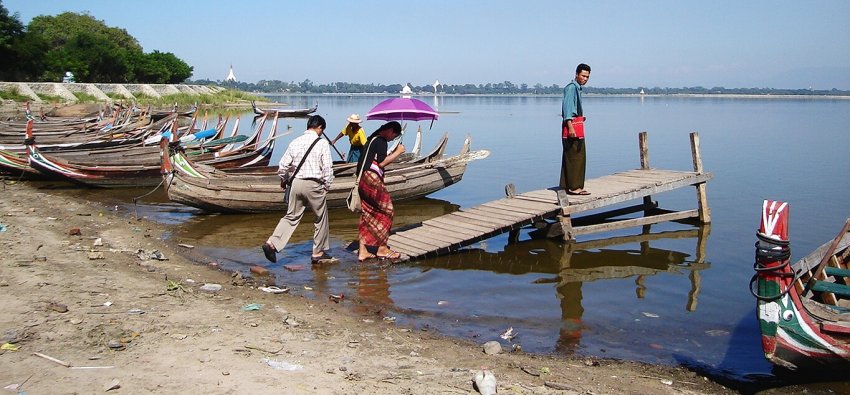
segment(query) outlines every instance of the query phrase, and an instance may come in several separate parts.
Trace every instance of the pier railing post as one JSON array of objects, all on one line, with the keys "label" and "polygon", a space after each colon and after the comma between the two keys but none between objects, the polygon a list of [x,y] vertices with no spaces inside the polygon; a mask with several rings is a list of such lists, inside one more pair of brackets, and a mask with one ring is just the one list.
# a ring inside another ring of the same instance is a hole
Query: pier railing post
[{"label": "pier railing post", "polygon": [[[639,141],[640,163],[642,170],[649,170],[650,168],[649,162],[648,139],[648,135],[646,131],[644,131],[639,133]],[[652,199],[651,194],[647,196],[643,197],[644,211],[644,216],[650,215],[649,210],[654,207],[652,203]]]},{"label": "pier railing post", "polygon": [[[699,219],[701,223],[710,223],[711,221],[710,209],[708,205],[706,189],[707,185],[703,182],[696,185],[698,204]],[[690,139],[694,172],[701,175],[703,172],[703,168],[699,146],[699,136],[697,132],[690,132]]]},{"label": "pier railing post", "polygon": [[646,131],[644,131],[639,133],[639,139],[640,161],[641,169],[646,170],[650,169],[649,163],[648,140],[648,136]]}]

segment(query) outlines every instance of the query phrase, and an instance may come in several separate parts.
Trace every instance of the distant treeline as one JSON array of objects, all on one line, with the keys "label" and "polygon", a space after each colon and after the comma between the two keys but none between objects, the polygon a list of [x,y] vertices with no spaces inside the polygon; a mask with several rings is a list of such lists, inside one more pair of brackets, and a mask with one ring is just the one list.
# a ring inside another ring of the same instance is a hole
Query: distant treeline
[{"label": "distant treeline", "polygon": [[[327,84],[316,84],[308,79],[299,83],[274,80],[262,80],[256,83],[201,80],[189,81],[193,84],[205,84],[222,86],[248,92],[269,93],[311,93],[326,94],[330,93],[390,94],[398,93],[404,88],[403,84],[366,84],[343,82],[338,82]],[[698,94],[712,95],[717,94],[758,95],[805,95],[850,96],[850,91],[833,89],[829,90],[753,88],[695,87],[669,88],[653,87],[619,88],[603,88],[586,86],[583,92],[593,94],[638,94],[642,93],[650,95]],[[438,85],[437,92],[448,94],[518,94],[559,95],[563,94],[563,86],[555,84],[547,86],[541,85],[515,84],[509,81],[497,83],[452,85]],[[415,94],[434,93],[434,87],[430,85],[418,85],[407,83]]]}]

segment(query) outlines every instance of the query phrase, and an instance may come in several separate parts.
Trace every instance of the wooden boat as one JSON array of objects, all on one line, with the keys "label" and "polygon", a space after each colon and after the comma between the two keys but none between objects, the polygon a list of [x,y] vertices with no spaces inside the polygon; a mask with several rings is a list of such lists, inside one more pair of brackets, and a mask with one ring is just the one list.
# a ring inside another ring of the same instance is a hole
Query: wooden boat
[{"label": "wooden boat", "polygon": [[[285,211],[286,207],[283,202],[279,176],[275,167],[255,169],[218,170],[192,162],[179,152],[172,152],[171,156],[163,154],[162,170],[169,199],[173,201],[212,212],[245,212]],[[394,200],[414,199],[425,196],[460,181],[470,161],[487,157],[490,153],[485,150],[470,152],[468,137],[459,155],[447,158],[425,157],[418,161],[405,163],[389,168],[385,174],[385,183]],[[344,169],[335,169],[335,178],[327,198],[328,207],[345,207],[345,199],[355,184],[352,164],[346,164]],[[437,149],[434,154],[442,157],[442,149]]]},{"label": "wooden boat", "polygon": [[[115,112],[111,119],[101,121],[97,119],[86,119],[73,122],[54,122],[48,121],[34,122],[33,127],[34,132],[39,136],[42,144],[61,144],[84,143],[96,140],[120,138],[139,134],[141,130],[153,124],[151,118],[143,113],[135,116],[127,112]],[[16,123],[12,124],[0,125],[0,144],[7,145],[15,144],[23,140],[24,132],[27,123]]]},{"label": "wooden boat", "polygon": [[839,370],[846,372],[850,364],[850,286],[850,271],[847,267],[850,257],[850,218],[834,239],[822,245],[810,254],[795,263],[790,264],[790,250],[788,236],[788,224],[789,210],[787,202],[764,201],[761,218],[761,225],[757,234],[755,273],[750,283],[751,292],[758,300],[757,310],[764,354],[768,360],[778,367],[794,370]]},{"label": "wooden boat", "polygon": [[253,110],[256,115],[269,115],[275,113],[279,114],[280,117],[304,117],[315,112],[318,106],[317,102],[313,107],[309,108],[295,109],[283,109],[279,108],[271,109],[262,109],[257,107],[254,101],[251,101]]},{"label": "wooden boat", "polygon": [[171,115],[176,114],[183,117],[193,117],[196,113],[198,108],[196,103],[191,106],[187,111],[181,112],[177,112],[177,105],[175,104],[173,109],[169,111],[148,111],[152,119],[157,120],[167,117]]},{"label": "wooden boat", "polygon": [[6,151],[0,150],[0,176],[12,179],[21,180],[59,180],[63,178],[57,175],[49,175],[41,172],[30,166],[27,159],[23,158],[16,154]]}]

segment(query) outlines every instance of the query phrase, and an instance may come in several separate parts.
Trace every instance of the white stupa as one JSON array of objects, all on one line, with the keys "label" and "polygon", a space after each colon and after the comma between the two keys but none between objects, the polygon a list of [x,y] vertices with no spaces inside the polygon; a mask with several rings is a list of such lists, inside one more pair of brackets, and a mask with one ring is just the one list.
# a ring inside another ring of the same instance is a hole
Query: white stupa
[{"label": "white stupa", "polygon": [[233,69],[231,64],[230,67],[229,72],[225,80],[225,82],[236,82],[237,80],[234,74]]},{"label": "white stupa", "polygon": [[440,84],[439,80],[435,80],[434,84],[432,85],[434,88],[434,93],[437,94],[438,92],[438,87],[442,84]]}]

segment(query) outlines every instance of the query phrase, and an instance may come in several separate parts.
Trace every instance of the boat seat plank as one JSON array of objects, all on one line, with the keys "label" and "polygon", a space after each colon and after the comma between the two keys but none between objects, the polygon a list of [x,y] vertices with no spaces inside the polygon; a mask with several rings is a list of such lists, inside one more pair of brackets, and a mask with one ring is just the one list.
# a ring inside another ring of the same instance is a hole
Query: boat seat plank
[{"label": "boat seat plank", "polygon": [[845,298],[850,298],[850,286],[834,283],[827,281],[815,281],[811,289],[817,292],[827,292],[844,297]]},{"label": "boat seat plank", "polygon": [[828,266],[824,268],[825,274],[829,276],[841,277],[850,278],[850,269],[844,269]]}]

